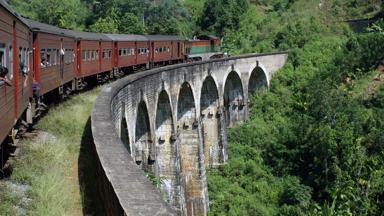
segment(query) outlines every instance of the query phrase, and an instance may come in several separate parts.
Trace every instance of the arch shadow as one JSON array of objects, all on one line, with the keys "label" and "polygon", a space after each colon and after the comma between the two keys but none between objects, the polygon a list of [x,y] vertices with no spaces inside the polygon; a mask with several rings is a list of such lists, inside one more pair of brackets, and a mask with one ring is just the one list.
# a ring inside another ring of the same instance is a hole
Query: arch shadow
[{"label": "arch shadow", "polygon": [[225,82],[224,93],[223,97],[225,112],[225,118],[227,126],[231,126],[236,123],[243,120],[244,116],[242,116],[243,114],[245,104],[244,103],[244,95],[243,88],[241,80],[239,76],[235,71],[231,71],[227,77],[227,79]]}]

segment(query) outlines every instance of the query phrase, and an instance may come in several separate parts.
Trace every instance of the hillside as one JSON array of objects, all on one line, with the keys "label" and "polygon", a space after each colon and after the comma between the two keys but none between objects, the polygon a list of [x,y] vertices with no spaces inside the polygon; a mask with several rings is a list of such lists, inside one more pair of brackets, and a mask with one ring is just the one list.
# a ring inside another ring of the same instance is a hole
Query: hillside
[{"label": "hillside", "polygon": [[224,37],[225,46],[236,53],[251,52],[263,52],[275,50],[290,50],[289,62],[273,79],[269,91],[256,93],[252,99],[251,117],[246,123],[229,131],[229,163],[217,170],[211,170],[209,174],[210,215],[381,215],[384,210],[384,192],[383,187],[384,159],[384,86],[376,67],[383,58],[384,45],[383,22],[379,21],[377,25],[360,34],[352,33],[341,20],[362,18],[378,12],[380,2],[370,2],[352,7],[348,1],[302,1],[273,1],[281,3],[272,7],[260,1],[255,1],[249,5],[249,10],[242,16],[237,31],[226,30]]}]

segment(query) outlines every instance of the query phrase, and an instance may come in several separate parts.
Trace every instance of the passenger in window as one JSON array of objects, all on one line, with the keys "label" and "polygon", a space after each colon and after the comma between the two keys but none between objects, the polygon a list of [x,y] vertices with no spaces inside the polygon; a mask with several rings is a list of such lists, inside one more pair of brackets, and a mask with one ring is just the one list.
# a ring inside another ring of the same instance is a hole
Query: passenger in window
[{"label": "passenger in window", "polygon": [[47,63],[45,58],[43,56],[41,59],[41,67],[43,68],[47,66]]},{"label": "passenger in window", "polygon": [[12,84],[10,80],[9,80],[7,76],[8,74],[8,69],[6,67],[2,66],[0,66],[0,82],[3,82],[9,86],[12,86]]},{"label": "passenger in window", "polygon": [[3,60],[4,56],[4,52],[2,51],[0,51],[0,66],[4,66]]}]

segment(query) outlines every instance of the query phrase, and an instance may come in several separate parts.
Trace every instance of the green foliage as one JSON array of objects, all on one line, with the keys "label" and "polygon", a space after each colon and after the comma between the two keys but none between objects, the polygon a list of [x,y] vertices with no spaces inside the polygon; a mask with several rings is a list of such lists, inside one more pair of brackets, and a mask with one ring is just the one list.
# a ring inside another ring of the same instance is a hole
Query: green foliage
[{"label": "green foliage", "polygon": [[39,21],[58,26],[63,28],[67,28],[80,30],[84,28],[84,22],[88,12],[83,4],[80,0],[68,0],[64,1],[58,0],[35,0],[31,1],[15,0],[11,0],[10,4],[15,7],[16,10],[23,15]]},{"label": "green foliage", "polygon": [[131,34],[143,34],[145,31],[145,29],[141,21],[135,14],[131,13],[125,13],[121,20],[120,19],[119,30],[120,33]]},{"label": "green foliage", "polygon": [[100,18],[97,22],[90,26],[90,30],[93,32],[108,33],[117,33],[118,29],[116,28],[118,28],[116,23],[112,18],[108,17],[106,18]]},{"label": "green foliage", "polygon": [[[225,47],[236,52],[263,51],[291,49],[288,63],[271,81],[271,86],[269,92],[260,92],[251,97],[251,118],[242,125],[229,131],[229,163],[217,171],[210,171],[209,176],[210,201],[214,204],[210,211],[210,215],[228,215],[235,212],[241,215],[382,215],[384,202],[383,173],[384,162],[383,152],[384,135],[383,83],[370,94],[368,90],[374,81],[375,71],[378,62],[383,59],[384,41],[380,21],[365,34],[353,34],[343,25],[329,22],[338,18],[315,8],[313,2],[295,1],[281,1],[280,7],[275,5],[280,1],[252,1],[252,4],[262,4],[265,10],[260,10],[258,6],[251,5],[250,10],[242,16],[239,28],[234,31],[228,30],[224,39]],[[247,186],[260,180],[260,176],[270,176],[269,183],[260,191],[247,190]],[[269,209],[261,213],[247,212],[245,206],[250,199],[259,210]],[[242,203],[236,200],[235,185],[244,198]],[[255,194],[263,194],[268,203],[264,203],[257,199]],[[310,14],[297,8],[312,8]],[[273,197],[263,190],[273,191]],[[332,8],[328,4],[321,7]],[[251,170],[248,164],[254,164]],[[217,200],[221,206],[215,206]],[[283,187],[275,182],[282,182]],[[229,203],[223,201],[230,199]]]},{"label": "green foliage", "polygon": [[202,30],[207,32],[211,34],[215,34],[219,36],[223,36],[225,31],[227,28],[232,29],[238,29],[238,24],[240,20],[240,15],[247,11],[249,6],[247,0],[230,0],[226,1],[218,0],[207,0],[204,5],[203,11],[199,19],[198,23]]}]

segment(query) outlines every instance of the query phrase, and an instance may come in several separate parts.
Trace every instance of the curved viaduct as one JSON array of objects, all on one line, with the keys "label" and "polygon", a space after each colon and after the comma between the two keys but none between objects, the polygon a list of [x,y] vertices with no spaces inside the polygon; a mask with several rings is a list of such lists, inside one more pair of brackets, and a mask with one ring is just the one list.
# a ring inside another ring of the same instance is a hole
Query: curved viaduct
[{"label": "curved viaduct", "polygon": [[[272,53],[247,55],[187,64],[175,65],[134,74],[117,81],[104,89],[96,100],[92,116],[92,130],[98,163],[99,189],[108,214],[113,215],[206,215],[209,203],[205,167],[215,167],[227,161],[227,151],[226,128],[245,120],[249,114],[248,97],[252,92],[268,87],[273,74],[285,64],[288,53]],[[151,185],[143,173],[153,176],[153,181],[158,183],[160,191]]]}]

